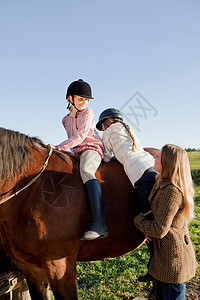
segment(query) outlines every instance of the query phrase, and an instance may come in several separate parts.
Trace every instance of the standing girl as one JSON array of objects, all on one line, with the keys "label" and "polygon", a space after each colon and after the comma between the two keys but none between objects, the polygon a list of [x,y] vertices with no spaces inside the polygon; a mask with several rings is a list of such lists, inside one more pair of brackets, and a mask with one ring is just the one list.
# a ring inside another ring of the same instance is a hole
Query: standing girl
[{"label": "standing girl", "polygon": [[155,157],[155,162],[154,169],[160,173],[157,176],[156,183],[151,193],[150,197],[151,209],[154,216],[154,220],[150,220],[142,215],[135,217],[134,221],[137,228],[147,235],[153,237],[154,243],[154,254],[149,267],[149,272],[155,279],[160,281],[155,283],[155,294],[157,300],[181,300],[185,299],[186,285],[186,281],[195,276],[195,271],[197,266],[194,249],[189,235],[188,224],[192,219],[194,215],[194,192],[188,156],[185,150],[173,145],[165,145],[159,153]]},{"label": "standing girl", "polygon": [[70,113],[63,118],[62,123],[68,134],[68,139],[56,146],[49,145],[56,150],[63,150],[68,149],[80,155],[80,174],[85,186],[87,196],[90,204],[93,221],[91,226],[81,237],[82,240],[92,240],[98,238],[104,238],[108,236],[107,225],[106,227],[104,216],[104,205],[101,186],[100,182],[96,179],[95,174],[101,162],[101,160],[104,156],[103,151],[103,147],[101,139],[95,129],[95,122],[94,115],[91,109],[87,108],[89,99],[93,99],[90,85],[79,78],[79,81],[75,81],[70,84],[67,90],[66,98],[69,102],[68,107],[70,109]]}]

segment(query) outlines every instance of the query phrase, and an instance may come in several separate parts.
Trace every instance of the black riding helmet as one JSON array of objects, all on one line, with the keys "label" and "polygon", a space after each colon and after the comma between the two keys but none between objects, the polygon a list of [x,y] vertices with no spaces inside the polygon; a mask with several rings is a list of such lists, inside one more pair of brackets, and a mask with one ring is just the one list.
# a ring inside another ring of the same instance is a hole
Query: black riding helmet
[{"label": "black riding helmet", "polygon": [[69,103],[67,107],[67,109],[71,109],[70,108],[72,104],[76,109],[77,110],[76,114],[76,118],[77,118],[77,114],[79,111],[76,107],[74,101],[74,95],[75,95],[86,98],[91,99],[95,99],[92,97],[92,93],[90,85],[86,82],[85,82],[81,79],[78,80],[73,82],[69,85],[69,86],[67,90],[66,97],[67,100],[70,95],[72,96],[72,103]]},{"label": "black riding helmet", "polygon": [[95,99],[92,97],[92,93],[90,85],[86,82],[81,79],[78,80],[73,82],[69,85],[69,86],[67,90],[66,97],[67,100],[70,95],[73,96],[75,95],[90,99]]},{"label": "black riding helmet", "polygon": [[102,123],[106,120],[104,119],[113,118],[118,119],[122,121],[123,121],[123,118],[119,110],[114,108],[109,108],[105,110],[100,114],[98,124],[97,122],[96,127],[98,130],[102,130]]}]

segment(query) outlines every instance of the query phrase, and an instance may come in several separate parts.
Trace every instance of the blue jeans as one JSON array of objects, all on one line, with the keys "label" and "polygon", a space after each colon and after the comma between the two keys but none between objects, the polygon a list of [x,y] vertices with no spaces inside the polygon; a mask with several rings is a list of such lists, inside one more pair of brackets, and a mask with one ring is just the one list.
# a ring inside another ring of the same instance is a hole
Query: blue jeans
[{"label": "blue jeans", "polygon": [[156,282],[155,285],[155,294],[156,300],[183,300],[185,299],[186,287],[186,282],[179,284],[173,284],[161,282]]},{"label": "blue jeans", "polygon": [[146,213],[151,210],[150,205],[150,204],[148,199],[151,191],[155,183],[155,177],[158,173],[152,168],[154,167],[151,167],[145,171],[141,177],[135,184],[135,185],[137,188],[138,192],[138,196],[142,213]]}]

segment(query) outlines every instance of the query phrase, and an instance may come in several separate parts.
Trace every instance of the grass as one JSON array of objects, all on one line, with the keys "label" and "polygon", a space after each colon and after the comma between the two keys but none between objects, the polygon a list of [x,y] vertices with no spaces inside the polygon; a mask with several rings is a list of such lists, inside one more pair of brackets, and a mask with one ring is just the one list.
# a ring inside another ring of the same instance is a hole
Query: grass
[{"label": "grass", "polygon": [[[106,259],[99,261],[85,263],[77,263],[78,283],[79,300],[99,299],[119,300],[132,299],[137,296],[147,297],[151,289],[151,284],[138,282],[136,277],[140,274],[145,274],[147,270],[146,266],[149,258],[148,250],[146,244],[144,244],[137,250],[124,255],[124,256],[111,259]],[[192,174],[195,185],[195,212],[196,218],[189,224],[190,235],[195,248],[198,263],[200,264],[200,196],[200,152],[189,152],[188,154],[192,170]],[[200,275],[200,268],[198,268],[195,279],[197,282]]]},{"label": "grass", "polygon": [[195,151],[193,152],[188,152],[188,155],[190,162],[191,169],[200,169],[200,151]]}]

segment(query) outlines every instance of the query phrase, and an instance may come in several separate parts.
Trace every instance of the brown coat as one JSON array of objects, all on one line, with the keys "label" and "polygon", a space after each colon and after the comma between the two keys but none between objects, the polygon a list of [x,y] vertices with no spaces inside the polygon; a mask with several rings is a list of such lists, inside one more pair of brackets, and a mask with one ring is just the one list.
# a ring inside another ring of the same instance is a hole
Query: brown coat
[{"label": "brown coat", "polygon": [[185,219],[181,213],[183,206],[183,196],[179,189],[172,185],[169,181],[165,180],[159,185],[157,192],[155,186],[153,188],[149,198],[151,205],[151,209],[154,216],[154,220],[148,220],[148,218],[141,215],[135,217],[134,222],[137,228],[149,236],[154,238],[154,254],[149,267],[149,273],[155,278],[160,281],[168,283],[181,283],[186,281],[195,276],[195,271],[198,265],[196,261],[194,249],[190,238],[187,224],[185,223]]}]

